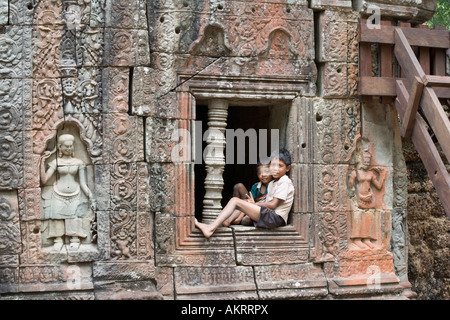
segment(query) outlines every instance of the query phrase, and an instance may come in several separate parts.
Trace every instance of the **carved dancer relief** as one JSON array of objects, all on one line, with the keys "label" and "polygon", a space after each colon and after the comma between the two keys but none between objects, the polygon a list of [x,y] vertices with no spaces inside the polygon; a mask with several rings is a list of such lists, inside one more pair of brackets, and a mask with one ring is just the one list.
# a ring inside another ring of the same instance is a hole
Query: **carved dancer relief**
[{"label": "carved dancer relief", "polygon": [[376,209],[385,209],[384,200],[384,187],[388,172],[386,168],[376,165],[376,161],[373,158],[373,145],[368,141],[361,139],[356,149],[356,164],[350,166],[349,172],[348,185],[350,189],[350,196],[352,204],[350,239],[353,245],[360,249],[375,249],[383,239],[381,239],[381,227],[379,213]]},{"label": "carved dancer relief", "polygon": [[[82,241],[90,243],[91,239],[91,226],[95,218],[96,201],[93,193],[88,184],[88,172],[86,167],[87,163],[80,159],[75,157],[75,137],[71,134],[62,134],[57,137],[57,147],[52,151],[45,151],[42,157],[40,170],[41,172],[41,180],[44,187],[42,194],[42,220],[45,222],[42,231],[53,244],[53,250],[59,252],[64,244],[64,237],[70,237],[69,250],[78,250]],[[47,185],[52,182],[54,185]]]}]

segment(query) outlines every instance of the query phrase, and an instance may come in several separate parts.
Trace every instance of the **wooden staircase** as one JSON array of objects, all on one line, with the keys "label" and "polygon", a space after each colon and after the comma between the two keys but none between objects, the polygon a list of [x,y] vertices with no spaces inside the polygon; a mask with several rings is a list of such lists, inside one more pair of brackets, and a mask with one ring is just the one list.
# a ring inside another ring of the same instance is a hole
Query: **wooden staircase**
[{"label": "wooden staircase", "polygon": [[[384,103],[393,102],[398,112],[401,122],[401,132],[403,137],[412,141],[421,158],[446,212],[450,219],[450,176],[444,161],[448,164],[450,160],[450,124],[448,111],[444,110],[443,103],[449,106],[450,100],[450,77],[446,77],[446,50],[450,50],[450,33],[444,29],[435,29],[431,30],[422,25],[417,28],[412,28],[410,24],[402,23],[398,26],[393,26],[390,21],[382,21],[381,25],[368,25],[363,19],[359,26],[360,62],[359,94],[363,100],[371,96],[380,96]],[[372,49],[378,50],[377,75],[373,74]],[[393,70],[394,61],[394,57],[397,62],[398,70]],[[443,156],[438,152],[437,144],[439,144]],[[372,44],[378,44],[374,49]]]}]

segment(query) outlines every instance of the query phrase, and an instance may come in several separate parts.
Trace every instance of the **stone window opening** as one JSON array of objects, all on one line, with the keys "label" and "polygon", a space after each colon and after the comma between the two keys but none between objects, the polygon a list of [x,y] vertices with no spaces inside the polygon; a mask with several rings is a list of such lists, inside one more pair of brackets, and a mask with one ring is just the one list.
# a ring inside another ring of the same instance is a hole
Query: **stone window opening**
[{"label": "stone window opening", "polygon": [[[223,181],[220,204],[220,208],[224,207],[233,196],[233,188],[238,183],[243,183],[249,192],[252,185],[258,182],[257,171],[257,162],[268,160],[272,151],[286,146],[286,129],[290,107],[290,103],[281,102],[241,101],[231,101],[224,102],[227,106],[226,114],[225,145],[223,151],[225,159],[221,175]],[[197,160],[194,166],[195,186],[195,217],[200,221],[204,221],[205,200],[207,179],[207,165],[205,161],[206,154],[202,153],[203,159],[201,163]],[[211,101],[199,100],[196,105],[195,112],[196,123],[201,124],[202,146],[202,152],[208,148],[207,131],[210,127],[209,108]],[[288,224],[292,221],[290,213]],[[209,217],[209,221],[214,220]]]}]

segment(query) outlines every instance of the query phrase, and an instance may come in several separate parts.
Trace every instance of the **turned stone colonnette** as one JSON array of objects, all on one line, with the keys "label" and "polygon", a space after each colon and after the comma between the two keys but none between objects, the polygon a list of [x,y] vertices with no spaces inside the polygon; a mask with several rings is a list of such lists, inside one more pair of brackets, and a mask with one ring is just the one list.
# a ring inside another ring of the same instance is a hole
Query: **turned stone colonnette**
[{"label": "turned stone colonnette", "polygon": [[204,207],[202,215],[202,221],[206,223],[211,223],[218,215],[222,209],[221,203],[222,197],[222,192],[224,184],[223,174],[225,166],[225,154],[224,152],[226,143],[225,134],[228,111],[228,101],[219,99],[212,99],[208,105],[208,135],[206,139],[207,146],[206,147],[204,159],[207,175],[205,179],[205,187],[206,193],[203,201]]}]

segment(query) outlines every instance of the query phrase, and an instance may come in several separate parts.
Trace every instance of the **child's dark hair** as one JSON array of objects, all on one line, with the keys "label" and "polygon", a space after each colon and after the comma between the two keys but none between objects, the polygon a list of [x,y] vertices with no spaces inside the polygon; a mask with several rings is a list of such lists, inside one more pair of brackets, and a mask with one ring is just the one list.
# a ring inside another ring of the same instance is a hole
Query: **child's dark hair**
[{"label": "child's dark hair", "polygon": [[288,150],[284,148],[281,148],[280,150],[272,152],[270,159],[278,159],[284,162],[286,166],[290,166],[291,164],[291,156]]},{"label": "child's dark hair", "polygon": [[257,162],[256,167],[256,169],[258,172],[258,168],[262,166],[266,166],[270,164],[270,160],[269,158],[265,158]]}]

